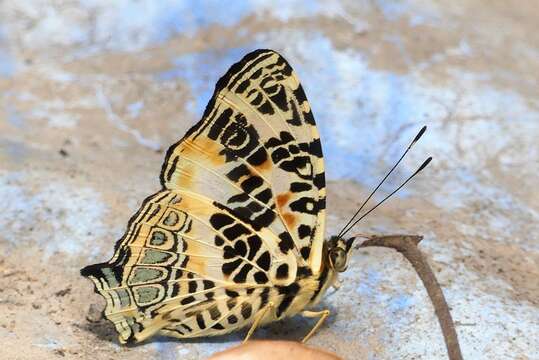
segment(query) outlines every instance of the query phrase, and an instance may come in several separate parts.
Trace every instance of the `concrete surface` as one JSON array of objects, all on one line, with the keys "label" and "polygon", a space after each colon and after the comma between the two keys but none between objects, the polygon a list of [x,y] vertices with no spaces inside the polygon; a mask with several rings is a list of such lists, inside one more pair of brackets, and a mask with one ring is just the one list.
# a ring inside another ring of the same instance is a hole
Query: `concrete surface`
[{"label": "concrete surface", "polygon": [[[391,190],[430,154],[435,158],[431,166],[391,201],[361,223],[357,231],[372,233],[409,233],[426,235],[422,246],[437,273],[451,307],[466,359],[538,359],[539,350],[539,239],[539,145],[539,33],[536,28],[539,11],[536,1],[462,0],[448,2],[420,1],[282,1],[256,0],[236,2],[192,1],[21,0],[0,2],[0,347],[3,359],[57,358],[130,359],[198,359],[238,342],[244,334],[185,342],[161,338],[133,348],[118,345],[112,328],[98,316],[103,300],[92,292],[92,284],[77,274],[83,265],[108,259],[128,220],[145,196],[156,190],[164,150],[198,120],[219,76],[245,53],[259,47],[279,50],[299,73],[321,131],[329,182],[328,234],[338,231],[424,123],[430,130],[379,194],[378,199]],[[333,315],[310,343],[331,350],[348,359],[445,359],[442,337],[425,292],[408,263],[389,250],[368,249],[355,253],[341,289],[324,300]],[[299,339],[311,326],[307,320],[289,319],[256,332],[258,338]]]}]

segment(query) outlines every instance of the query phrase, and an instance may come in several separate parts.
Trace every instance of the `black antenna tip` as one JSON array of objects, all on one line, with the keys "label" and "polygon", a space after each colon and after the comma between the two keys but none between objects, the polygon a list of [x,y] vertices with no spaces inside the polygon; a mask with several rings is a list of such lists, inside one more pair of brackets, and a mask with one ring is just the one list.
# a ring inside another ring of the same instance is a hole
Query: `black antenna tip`
[{"label": "black antenna tip", "polygon": [[427,128],[426,124],[425,126],[423,126],[412,142],[413,143],[417,142],[425,132]]},{"label": "black antenna tip", "polygon": [[416,174],[423,170],[431,161],[432,159],[432,157],[428,157],[419,168],[416,172]]}]

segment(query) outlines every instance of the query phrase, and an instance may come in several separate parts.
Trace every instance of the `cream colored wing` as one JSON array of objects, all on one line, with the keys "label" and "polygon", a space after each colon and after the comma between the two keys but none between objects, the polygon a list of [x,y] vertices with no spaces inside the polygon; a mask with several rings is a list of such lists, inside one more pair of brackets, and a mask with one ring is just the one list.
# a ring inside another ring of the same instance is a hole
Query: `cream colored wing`
[{"label": "cream colored wing", "polygon": [[202,196],[179,190],[163,190],[145,200],[140,210],[131,220],[126,235],[120,240],[115,254],[109,262],[90,266],[82,270],[82,274],[93,280],[99,293],[105,297],[107,304],[104,315],[116,325],[121,342],[141,341],[165,328],[167,334],[179,337],[195,337],[229,332],[250,323],[255,312],[266,303],[269,291],[286,280],[279,271],[281,265],[294,263],[292,253],[278,261],[275,252],[281,253],[277,247],[268,245],[279,241],[267,228],[255,231],[251,225],[237,218],[229,210]]},{"label": "cream colored wing", "polygon": [[[185,189],[205,195],[230,208],[235,213],[258,228],[268,227],[281,238],[278,245],[284,255],[292,251],[297,258],[300,266],[306,263],[315,275],[320,270],[325,218],[325,185],[323,159],[319,136],[310,107],[299,81],[293,70],[283,57],[271,50],[258,50],[249,54],[231,68],[217,83],[215,93],[207,107],[202,121],[189,131],[186,137],[169,149],[161,176],[163,186],[170,189]],[[291,273],[289,277],[292,282],[296,274]]]}]

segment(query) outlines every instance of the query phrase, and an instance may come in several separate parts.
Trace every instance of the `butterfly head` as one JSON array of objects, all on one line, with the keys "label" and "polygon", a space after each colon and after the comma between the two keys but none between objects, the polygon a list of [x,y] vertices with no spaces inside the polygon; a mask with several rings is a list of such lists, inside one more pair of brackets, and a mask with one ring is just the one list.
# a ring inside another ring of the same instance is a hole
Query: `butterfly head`
[{"label": "butterfly head", "polygon": [[347,240],[337,236],[332,236],[327,242],[327,257],[328,265],[334,270],[338,272],[343,272],[347,269],[349,256],[352,245],[354,238],[351,238]]}]

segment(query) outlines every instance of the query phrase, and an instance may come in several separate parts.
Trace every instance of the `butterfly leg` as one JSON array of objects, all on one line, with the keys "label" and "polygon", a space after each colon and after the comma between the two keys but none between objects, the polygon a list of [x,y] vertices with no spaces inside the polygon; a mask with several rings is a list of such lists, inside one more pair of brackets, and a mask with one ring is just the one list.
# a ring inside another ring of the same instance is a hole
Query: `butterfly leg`
[{"label": "butterfly leg", "polygon": [[264,318],[268,312],[268,311],[272,311],[274,309],[274,305],[273,302],[269,302],[268,305],[258,312],[255,316],[255,320],[251,326],[246,336],[243,341],[243,343],[244,343],[249,340],[249,339],[252,335],[260,323]]},{"label": "butterfly leg", "polygon": [[317,311],[318,312],[310,311],[303,311],[301,314],[302,316],[310,318],[314,318],[319,317],[318,321],[308,334],[303,338],[302,343],[304,343],[310,339],[314,333],[318,330],[325,320],[330,314],[330,311],[326,309],[327,310]]}]

